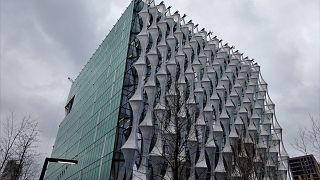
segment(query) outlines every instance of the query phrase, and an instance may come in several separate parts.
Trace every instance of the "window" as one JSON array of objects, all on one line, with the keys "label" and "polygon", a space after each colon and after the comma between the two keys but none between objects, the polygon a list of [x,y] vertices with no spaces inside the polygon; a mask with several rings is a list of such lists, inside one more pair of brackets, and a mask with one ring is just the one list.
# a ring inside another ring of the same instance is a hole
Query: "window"
[{"label": "window", "polygon": [[75,96],[73,96],[69,101],[65,107],[65,110],[67,116],[71,111],[73,104]]}]

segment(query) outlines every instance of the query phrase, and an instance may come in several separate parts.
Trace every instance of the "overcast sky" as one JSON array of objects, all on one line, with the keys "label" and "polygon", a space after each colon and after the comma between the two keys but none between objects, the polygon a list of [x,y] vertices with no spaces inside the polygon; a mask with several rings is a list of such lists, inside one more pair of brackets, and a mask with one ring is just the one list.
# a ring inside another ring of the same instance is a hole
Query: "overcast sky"
[{"label": "overcast sky", "polygon": [[[12,111],[21,116],[29,114],[40,122],[41,137],[40,148],[44,155],[50,156],[52,148],[59,124],[64,116],[64,108],[71,83],[67,79],[68,77],[75,78],[130,2],[129,0],[1,0],[1,23],[0,28],[1,54],[1,120]],[[276,106],[276,114],[283,129],[285,145],[291,156],[297,154],[290,145],[299,127],[310,126],[308,113],[319,118],[320,104],[320,35],[320,13],[320,0],[314,0],[170,0],[166,0],[164,4],[172,6],[172,12],[178,10],[182,14],[187,14],[187,19],[199,24],[200,29],[205,28],[212,31],[226,43],[233,45],[247,56],[256,60],[261,66],[262,75],[269,85],[269,93]]]}]

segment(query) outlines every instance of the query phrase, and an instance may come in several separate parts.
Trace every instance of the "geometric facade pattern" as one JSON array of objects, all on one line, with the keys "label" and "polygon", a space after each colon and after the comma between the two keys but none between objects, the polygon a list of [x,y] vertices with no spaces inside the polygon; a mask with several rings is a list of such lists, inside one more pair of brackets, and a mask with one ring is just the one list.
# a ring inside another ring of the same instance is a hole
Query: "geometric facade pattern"
[{"label": "geometric facade pattern", "polygon": [[275,115],[275,106],[269,96],[266,83],[261,76],[259,65],[220,40],[204,29],[199,30],[198,26],[191,21],[185,22],[185,15],[180,15],[178,11],[173,13],[162,2],[157,6],[154,1],[134,0],[130,5],[77,78],[73,83],[68,99],[73,101],[71,111],[60,125],[52,155],[53,157],[79,160],[79,165],[73,166],[49,165],[47,179],[133,179],[215,179],[288,179],[288,156],[282,142],[282,132]]}]

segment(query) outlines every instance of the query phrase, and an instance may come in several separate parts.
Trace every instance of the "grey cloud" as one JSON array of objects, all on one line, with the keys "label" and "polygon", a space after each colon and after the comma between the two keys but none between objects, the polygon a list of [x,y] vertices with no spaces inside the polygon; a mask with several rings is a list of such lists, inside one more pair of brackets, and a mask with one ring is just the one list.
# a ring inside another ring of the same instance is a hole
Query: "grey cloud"
[{"label": "grey cloud", "polygon": [[32,4],[32,10],[36,19],[35,22],[38,25],[57,42],[58,42],[62,49],[68,49],[73,61],[85,63],[90,56],[88,55],[98,40],[94,30],[95,25],[94,17],[90,16],[90,14],[86,8],[84,2],[75,0],[69,1],[54,1],[47,0],[43,1],[37,1]]},{"label": "grey cloud", "polygon": [[[70,85],[67,80],[68,76],[75,78],[83,66],[103,39],[129,3],[129,1],[108,0],[80,1],[73,0],[67,1],[34,0],[28,1],[8,0],[2,2],[1,11],[1,96],[1,118],[7,112],[12,110],[23,113],[30,113],[41,122],[42,139],[41,151],[50,154],[52,144],[59,124],[63,118],[63,109]],[[284,130],[284,139],[290,154],[297,154],[289,145],[299,126],[308,125],[308,114],[317,115],[320,110],[320,97],[318,93],[320,89],[320,51],[320,34],[319,1],[315,0],[300,1],[296,0],[246,0],[242,1],[234,0],[221,1],[213,0],[203,0],[195,1],[177,0],[175,1],[165,1],[167,6],[172,5],[174,11],[187,14],[187,20],[191,19],[202,27],[213,31],[215,35],[237,48],[247,56],[255,59],[261,66],[262,74],[269,85],[270,96],[276,105],[278,119]]]}]

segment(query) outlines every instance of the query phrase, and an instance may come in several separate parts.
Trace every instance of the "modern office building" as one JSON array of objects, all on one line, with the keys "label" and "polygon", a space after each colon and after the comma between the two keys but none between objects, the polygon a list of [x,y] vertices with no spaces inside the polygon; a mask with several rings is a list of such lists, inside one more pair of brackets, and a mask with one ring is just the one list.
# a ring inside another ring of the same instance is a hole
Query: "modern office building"
[{"label": "modern office building", "polygon": [[126,10],[75,80],[72,85],[66,106],[66,116],[60,125],[51,157],[78,160],[79,164],[72,166],[57,164],[50,164],[45,179],[212,179],[288,179],[288,157],[282,142],[282,132],[275,115],[275,106],[269,97],[267,86],[261,75],[259,65],[228,45],[223,43],[210,32],[200,28],[190,20],[186,23],[186,16],[171,12],[170,7],[166,7],[163,2],[157,5],[154,1],[133,0]]},{"label": "modern office building", "polygon": [[292,174],[292,178],[295,180],[319,180],[320,178],[320,166],[313,155],[304,155],[306,156],[301,156],[297,157],[289,158],[289,166]]}]

